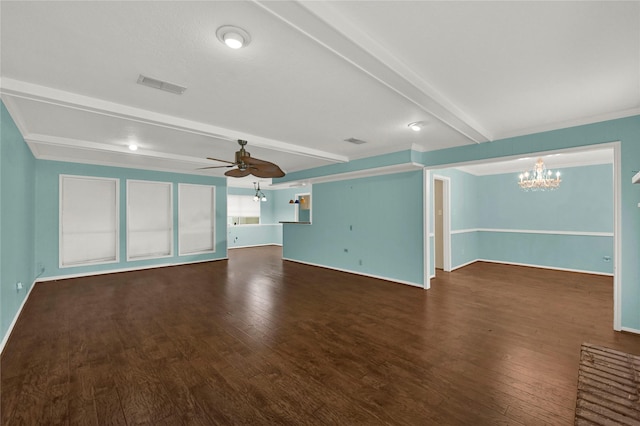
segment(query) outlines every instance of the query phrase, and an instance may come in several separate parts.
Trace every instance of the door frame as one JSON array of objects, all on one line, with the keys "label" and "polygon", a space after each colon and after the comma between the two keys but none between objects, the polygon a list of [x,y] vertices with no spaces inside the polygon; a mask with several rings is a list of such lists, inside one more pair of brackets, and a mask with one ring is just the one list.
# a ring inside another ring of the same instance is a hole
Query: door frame
[{"label": "door frame", "polygon": [[435,180],[442,180],[443,188],[443,268],[445,272],[451,272],[451,178],[434,173],[430,170],[424,168],[424,209],[425,213],[424,218],[425,222],[424,227],[424,251],[425,255],[424,270],[424,289],[430,289],[430,279],[436,276],[431,274],[431,241],[434,241],[433,250],[435,255],[435,220],[430,219],[435,217],[435,201],[433,198],[435,193],[433,185]]},{"label": "door frame", "polygon": [[[492,157],[470,163],[488,163],[527,156],[533,156],[554,153],[583,151],[604,148],[612,148],[614,153],[613,170],[614,215],[613,222],[614,238],[613,299],[613,328],[616,332],[622,330],[636,332],[622,327],[621,322],[622,311],[621,306],[621,291],[622,233],[621,225],[622,221],[621,190],[622,186],[621,175],[622,166],[621,141],[614,141],[595,144],[585,145],[562,149],[524,153],[517,155],[509,155]],[[423,181],[424,213],[423,217],[424,223],[423,251],[425,255],[423,265],[424,284],[422,288],[429,289],[431,276],[429,272],[431,264],[430,230],[430,199],[432,191],[430,183],[431,177],[439,168],[454,168],[471,162],[456,162],[427,167],[423,168],[424,183]]]}]

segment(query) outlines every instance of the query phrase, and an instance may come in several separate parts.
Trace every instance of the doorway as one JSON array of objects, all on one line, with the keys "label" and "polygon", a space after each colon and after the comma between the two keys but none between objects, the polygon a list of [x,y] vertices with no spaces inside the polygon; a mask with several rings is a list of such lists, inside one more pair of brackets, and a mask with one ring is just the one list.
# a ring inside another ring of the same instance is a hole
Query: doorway
[{"label": "doorway", "polygon": [[[518,155],[490,158],[473,162],[459,163],[451,163],[444,165],[438,165],[438,169],[425,168],[424,203],[425,212],[424,219],[425,238],[424,243],[425,260],[424,265],[424,289],[430,289],[431,279],[435,277],[435,271],[438,267],[436,249],[436,209],[435,180],[444,178],[436,173],[443,168],[458,168],[466,172],[470,165],[483,167],[487,166],[494,167],[497,162],[501,167],[508,163],[539,156],[552,156],[568,154],[584,154],[588,157],[594,155],[593,151],[607,151],[612,152],[612,159],[606,163],[613,163],[613,285],[613,330],[621,331],[621,284],[620,280],[621,260],[621,175],[620,171],[621,157],[620,142],[608,142],[601,144],[569,148]],[[447,195],[446,180],[443,181],[443,221],[447,219]],[[448,232],[455,234],[463,233],[476,230],[472,228],[464,228]],[[582,160],[572,161],[568,168],[586,164]],[[601,164],[598,159],[587,158],[587,164]],[[444,258],[447,254],[447,248],[443,246]],[[447,240],[446,235],[443,241],[446,245]],[[445,262],[443,270],[447,271]],[[446,171],[442,171],[443,176]],[[456,260],[456,265],[460,262]]]},{"label": "doorway", "polygon": [[437,178],[434,182],[434,224],[435,252],[435,268],[441,270],[444,268],[443,255],[443,181]]},{"label": "doorway", "polygon": [[451,268],[450,237],[451,239],[450,226],[450,178],[443,176],[433,175],[434,201],[434,207],[433,211],[434,223],[433,233],[434,241],[434,260],[435,268],[445,272],[450,272]]}]

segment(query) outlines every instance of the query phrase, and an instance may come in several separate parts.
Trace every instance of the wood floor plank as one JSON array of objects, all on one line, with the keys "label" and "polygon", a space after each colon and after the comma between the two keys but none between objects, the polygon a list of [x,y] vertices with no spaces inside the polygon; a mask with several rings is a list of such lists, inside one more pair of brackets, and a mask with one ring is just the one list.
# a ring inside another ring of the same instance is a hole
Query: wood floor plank
[{"label": "wood floor plank", "polygon": [[[43,424],[290,425],[346,424],[353,425],[492,425],[573,425],[581,344],[587,342],[639,355],[640,336],[612,331],[612,279],[607,277],[478,262],[451,273],[439,272],[428,290],[281,260],[281,248],[265,247],[229,251],[229,260],[39,283],[32,292],[0,359],[1,425]],[[607,361],[605,374],[619,374],[615,356]],[[583,380],[597,381],[601,378],[583,375]]]}]

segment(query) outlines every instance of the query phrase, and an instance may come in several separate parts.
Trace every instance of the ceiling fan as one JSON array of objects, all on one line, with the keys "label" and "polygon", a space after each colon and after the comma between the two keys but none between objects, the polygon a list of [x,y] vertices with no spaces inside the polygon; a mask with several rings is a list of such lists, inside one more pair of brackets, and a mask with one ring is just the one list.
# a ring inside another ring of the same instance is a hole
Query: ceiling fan
[{"label": "ceiling fan", "polygon": [[235,162],[215,158],[207,157],[207,159],[221,162],[228,163],[231,165],[204,167],[200,169],[220,168],[225,167],[229,168],[234,167],[238,167],[225,173],[226,176],[239,178],[251,175],[263,178],[276,178],[285,176],[285,173],[276,164],[249,156],[251,154],[244,149],[247,144],[247,140],[236,140],[241,148],[235,154]]}]

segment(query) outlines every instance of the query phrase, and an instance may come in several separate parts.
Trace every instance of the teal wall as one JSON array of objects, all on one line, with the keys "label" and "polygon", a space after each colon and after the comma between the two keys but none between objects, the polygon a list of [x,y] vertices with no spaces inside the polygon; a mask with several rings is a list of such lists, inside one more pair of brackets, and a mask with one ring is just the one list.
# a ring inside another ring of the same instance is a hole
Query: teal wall
[{"label": "teal wall", "polygon": [[[453,269],[478,259],[608,274],[613,274],[613,236],[569,235],[564,233],[613,233],[613,165],[606,164],[562,169],[563,182],[558,190],[541,192],[523,192],[517,184],[517,173],[476,176],[452,168],[435,170],[432,174],[449,177],[451,188],[451,265]],[[524,231],[545,232],[545,234],[513,231]]]},{"label": "teal wall", "polygon": [[516,183],[518,178],[517,173],[502,174],[477,177],[480,194],[478,205],[480,213],[478,227],[487,228],[576,231],[613,232],[613,166],[609,164],[578,167],[562,168],[562,182],[558,190],[541,192],[524,192]]},{"label": "teal wall", "polygon": [[514,155],[525,155],[561,149],[595,145],[611,142],[620,142],[621,150],[621,165],[620,169],[621,183],[621,255],[620,261],[621,293],[621,327],[640,330],[640,249],[640,212],[637,207],[640,200],[640,185],[632,185],[631,180],[634,170],[638,170],[640,162],[640,116],[631,117],[506,139],[480,144],[422,153],[421,162],[428,167],[436,167],[468,161],[497,158]]},{"label": "teal wall", "polygon": [[[289,200],[293,198],[296,193],[303,192],[300,188],[292,188],[290,189],[268,190],[262,190],[267,198],[267,202],[260,202],[260,225],[232,225],[227,227],[227,234],[228,248],[256,246],[263,245],[282,245],[282,225],[278,222],[283,221],[294,221],[294,209],[292,205],[288,204]],[[245,188],[227,187],[228,194],[239,195],[248,195],[253,196],[256,190]]]},{"label": "teal wall", "polygon": [[[34,250],[35,238],[33,225],[35,212],[35,160],[4,105],[0,103],[0,253],[0,341],[4,338],[35,278],[34,265]],[[24,287],[19,293],[16,289],[16,282],[22,282]]]},{"label": "teal wall", "polygon": [[[622,328],[640,330],[640,232],[640,214],[637,206],[640,201],[640,185],[632,185],[631,178],[640,163],[640,116],[619,119],[494,141],[490,143],[477,144],[421,153],[410,151],[384,155],[337,165],[326,166],[310,170],[292,173],[277,182],[283,182],[334,174],[358,171],[391,165],[418,162],[429,168],[435,169],[464,162],[515,156],[529,156],[541,152],[580,147],[594,147],[602,143],[619,142],[621,149],[621,166],[619,172],[621,179],[621,241],[620,272]],[[298,224],[284,227],[284,251],[286,255],[288,240],[292,240],[294,248],[302,250],[298,256],[294,251],[290,255],[308,261],[333,267],[343,264],[345,269],[355,270],[352,259],[348,261],[335,254],[334,239]],[[314,186],[313,224],[308,228],[318,228],[316,224],[321,199],[314,194],[319,185]],[[343,194],[339,192],[322,200],[332,206],[338,206],[345,201]],[[387,246],[398,248],[406,233],[393,234],[387,242]],[[354,215],[366,216],[375,208],[370,203],[365,203]],[[402,273],[416,277],[423,264],[409,262],[414,271]],[[363,256],[376,254],[377,246],[364,249]],[[420,191],[404,195],[410,198],[421,198]],[[314,255],[309,247],[314,247],[320,254]],[[405,250],[406,256],[413,256],[413,252]],[[387,228],[387,223],[380,223],[380,228]],[[481,243],[479,234],[476,239],[479,248]],[[422,209],[421,205],[415,207],[418,212]],[[474,245],[473,239],[466,244]],[[302,242],[306,239],[307,247]]]},{"label": "teal wall", "polygon": [[[222,178],[101,166],[52,161],[38,160],[36,164],[36,212],[35,221],[36,237],[35,264],[39,271],[44,266],[43,278],[92,273],[114,270],[226,258],[227,254],[226,227],[226,180]],[[115,263],[64,268],[59,268],[59,174],[115,178],[120,179],[120,207],[119,262]],[[173,197],[174,245],[173,256],[166,258],[126,261],[126,183],[127,179],[169,182],[173,183]],[[178,256],[178,183],[186,183],[212,185],[216,187],[216,249],[215,253]]]},{"label": "teal wall", "polygon": [[313,184],[312,205],[313,225],[285,224],[283,228],[284,236],[283,257],[294,260],[386,278],[419,286],[423,286],[423,172],[419,171],[317,184]]}]

